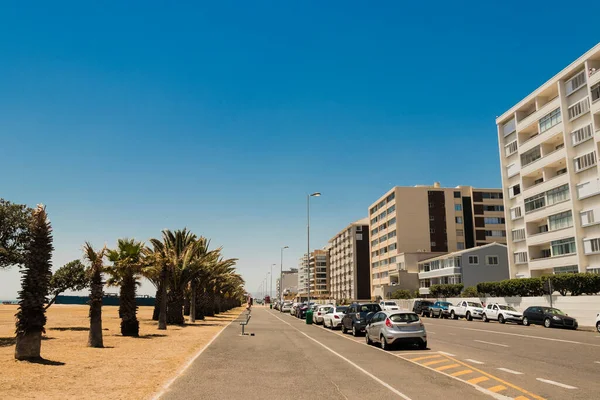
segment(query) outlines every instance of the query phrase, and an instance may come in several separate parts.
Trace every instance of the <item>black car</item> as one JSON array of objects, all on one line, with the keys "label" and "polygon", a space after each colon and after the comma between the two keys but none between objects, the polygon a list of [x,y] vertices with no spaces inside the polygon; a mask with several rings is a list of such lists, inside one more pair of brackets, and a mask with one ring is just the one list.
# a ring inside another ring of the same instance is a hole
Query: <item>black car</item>
[{"label": "black car", "polygon": [[373,303],[354,303],[349,306],[347,312],[343,317],[341,323],[343,333],[351,331],[354,336],[358,336],[364,332],[367,324],[367,315],[381,311],[379,304]]},{"label": "black car", "polygon": [[419,315],[424,316],[429,316],[429,307],[433,306],[434,302],[433,301],[423,300],[416,300],[414,303],[413,308],[413,312],[414,312]]},{"label": "black car", "polygon": [[560,310],[555,308],[539,306],[530,306],[523,313],[523,325],[527,326],[531,324],[538,324],[543,325],[547,328],[554,327],[562,327],[572,329],[577,329],[578,324],[576,319],[568,316]]}]

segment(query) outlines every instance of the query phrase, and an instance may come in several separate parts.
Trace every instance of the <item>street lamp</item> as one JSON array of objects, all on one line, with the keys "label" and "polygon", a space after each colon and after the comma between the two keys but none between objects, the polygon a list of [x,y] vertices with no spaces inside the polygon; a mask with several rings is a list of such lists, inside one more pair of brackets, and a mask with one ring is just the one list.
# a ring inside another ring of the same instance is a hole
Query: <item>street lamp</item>
[{"label": "street lamp", "polygon": [[[283,255],[283,250],[289,248],[289,246],[285,246],[281,248],[281,254],[280,273],[279,293],[281,303],[283,303],[283,288],[282,275]],[[282,307],[280,305],[280,311],[282,311]]]},{"label": "street lamp", "polygon": [[275,262],[274,264],[271,264],[270,278],[269,291],[269,295],[271,298],[275,296],[273,296],[272,288],[272,284],[273,276],[272,272],[273,266],[276,266]]},{"label": "street lamp", "polygon": [[308,304],[310,304],[310,197],[317,197],[321,196],[321,192],[315,192],[307,195],[307,257],[308,279]]},{"label": "street lamp", "polygon": [[268,281],[270,272],[267,272],[265,280],[265,295],[267,295],[268,285]]}]

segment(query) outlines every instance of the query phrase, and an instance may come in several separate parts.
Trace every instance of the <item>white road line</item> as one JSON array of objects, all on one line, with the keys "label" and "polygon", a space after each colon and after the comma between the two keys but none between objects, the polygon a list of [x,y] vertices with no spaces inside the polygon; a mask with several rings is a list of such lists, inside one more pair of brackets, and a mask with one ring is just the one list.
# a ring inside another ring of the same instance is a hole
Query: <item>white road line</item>
[{"label": "white road line", "polygon": [[510,347],[510,346],[503,344],[496,343],[484,341],[478,340],[473,340],[476,342],[492,345],[504,347]]},{"label": "white road line", "polygon": [[543,379],[541,378],[537,378],[538,381],[550,384],[567,389],[573,390],[578,388],[576,387],[564,384],[550,380]]},{"label": "white road line", "polygon": [[485,363],[483,362],[471,359],[465,359],[465,361],[476,364],[482,365]]},{"label": "white road line", "polygon": [[506,372],[512,374],[518,375],[522,375],[523,373],[516,371],[505,368],[497,368],[498,370]]},{"label": "white road line", "polygon": [[438,353],[448,356],[455,357],[455,355],[447,352],[439,351]]},{"label": "white road line", "polygon": [[233,323],[237,321],[237,319],[241,313],[237,316],[219,331],[213,338],[192,357],[177,373],[174,377],[165,384],[152,398],[152,400],[157,400],[164,395],[169,388],[196,360],[220,335],[223,331]]},{"label": "white road line", "polygon": [[327,350],[345,361],[380,384],[385,387],[398,396],[406,400],[411,400],[410,398],[390,385],[385,382],[353,362],[317,340],[305,333],[273,314],[268,313],[294,329],[306,337]]},{"label": "white road line", "polygon": [[520,334],[505,332],[500,332],[492,330],[488,330],[471,328],[453,327],[448,325],[444,325],[445,328],[450,327],[450,328],[466,330],[473,331],[483,332],[487,334],[496,334],[514,336],[535,339],[567,343],[574,344],[584,345],[596,347],[600,347],[600,344],[593,344],[575,341],[570,340],[550,338],[537,336]]},{"label": "white road line", "polygon": [[595,361],[596,364],[600,364],[600,361]]}]

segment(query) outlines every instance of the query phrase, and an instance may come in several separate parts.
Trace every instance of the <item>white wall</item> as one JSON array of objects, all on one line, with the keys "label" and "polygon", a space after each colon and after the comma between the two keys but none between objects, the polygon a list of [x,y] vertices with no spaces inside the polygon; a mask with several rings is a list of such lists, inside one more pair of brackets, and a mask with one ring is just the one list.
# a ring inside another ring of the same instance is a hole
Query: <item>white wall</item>
[{"label": "white wall", "polygon": [[[552,295],[552,306],[561,310],[570,316],[576,318],[580,326],[595,326],[596,315],[600,312],[600,296],[570,296]],[[511,305],[521,312],[530,306],[550,306],[550,296],[543,296],[541,297],[510,297],[468,298],[448,298],[443,300],[455,304],[463,300],[482,302],[487,304],[494,302]],[[414,300],[396,300],[397,304],[404,309],[412,310]]]}]

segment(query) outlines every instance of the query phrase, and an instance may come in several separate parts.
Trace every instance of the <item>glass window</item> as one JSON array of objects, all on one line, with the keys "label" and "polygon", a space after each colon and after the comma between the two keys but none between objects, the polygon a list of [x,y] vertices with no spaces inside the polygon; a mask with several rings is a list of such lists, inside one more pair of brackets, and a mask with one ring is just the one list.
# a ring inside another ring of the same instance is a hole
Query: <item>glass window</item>
[{"label": "glass window", "polygon": [[479,257],[475,255],[473,256],[469,256],[468,259],[468,263],[472,265],[477,265],[479,263],[478,258]]},{"label": "glass window", "polygon": [[531,212],[540,208],[545,207],[546,203],[546,201],[544,193],[542,193],[535,196],[530,197],[525,199],[525,209],[526,213]]},{"label": "glass window", "polygon": [[455,220],[456,224],[463,224],[463,218],[461,217],[455,217]]},{"label": "glass window", "polygon": [[457,248],[458,250],[462,250],[465,249],[465,243],[463,242],[457,242]]},{"label": "glass window", "polygon": [[569,199],[569,188],[568,183],[557,188],[550,190],[546,192],[547,197],[548,205],[551,205],[559,202],[564,201]]},{"label": "glass window", "polygon": [[549,224],[549,230],[555,230],[560,229],[572,226],[573,224],[572,212],[570,210],[562,213],[549,216],[548,220]]},{"label": "glass window", "polygon": [[462,211],[462,205],[460,204],[455,204],[455,211]]},{"label": "glass window", "polygon": [[460,191],[455,191],[454,194],[454,198],[460,198],[461,196],[461,195]]},{"label": "glass window", "polygon": [[557,256],[569,254],[572,254],[576,252],[575,239],[573,238],[566,239],[558,240],[551,242],[552,255]]},{"label": "glass window", "polygon": [[419,317],[414,313],[402,313],[400,314],[394,314],[389,317],[392,322],[397,323],[409,323],[419,321]]},{"label": "glass window", "polygon": [[457,230],[456,233],[457,236],[464,236],[464,231],[462,230]]},{"label": "glass window", "polygon": [[489,265],[498,265],[499,263],[499,257],[497,256],[486,256],[486,264]]},{"label": "glass window", "polygon": [[504,224],[505,222],[505,218],[497,217],[486,217],[485,219],[484,217],[484,222],[486,225],[489,224]]},{"label": "glass window", "polygon": [[562,117],[561,115],[560,108],[556,109],[539,120],[539,129],[541,133],[549,129],[562,121]]}]

